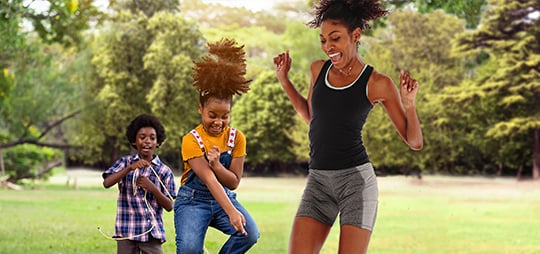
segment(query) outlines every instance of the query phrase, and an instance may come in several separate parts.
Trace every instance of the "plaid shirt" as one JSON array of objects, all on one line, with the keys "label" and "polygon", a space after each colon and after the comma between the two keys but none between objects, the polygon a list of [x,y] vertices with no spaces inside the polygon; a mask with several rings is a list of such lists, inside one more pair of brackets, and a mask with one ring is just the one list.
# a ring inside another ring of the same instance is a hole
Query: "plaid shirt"
[{"label": "plaid shirt", "polygon": [[[119,194],[117,204],[117,211],[114,237],[128,237],[138,235],[143,233],[150,229],[153,225],[155,226],[149,234],[130,238],[132,240],[143,242],[148,242],[150,233],[154,238],[159,239],[163,242],[166,240],[162,216],[164,208],[160,206],[153,194],[149,190],[146,194],[146,199],[152,211],[149,211],[144,199],[145,195],[144,189],[136,187],[136,181],[139,176],[145,176],[151,180],[162,192],[165,196],[167,193],[150,167],[130,171],[118,182]],[[172,171],[168,166],[161,162],[158,156],[154,154],[154,158],[151,162],[152,166],[171,195],[173,199],[176,198],[176,188]],[[121,158],[102,174],[104,179],[110,175],[119,171],[139,160],[138,154],[136,155],[128,155]],[[136,192],[134,195],[134,186]]]}]

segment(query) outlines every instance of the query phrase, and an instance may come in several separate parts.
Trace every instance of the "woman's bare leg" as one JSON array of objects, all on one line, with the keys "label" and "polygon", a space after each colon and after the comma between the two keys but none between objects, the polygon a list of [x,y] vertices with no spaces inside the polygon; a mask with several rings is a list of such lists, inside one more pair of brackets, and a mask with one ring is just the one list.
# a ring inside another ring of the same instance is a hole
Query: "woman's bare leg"
[{"label": "woman's bare leg", "polygon": [[340,230],[340,234],[339,249],[338,254],[349,254],[354,253],[363,254],[367,253],[368,246],[370,239],[371,235],[371,231],[358,227],[350,225],[343,225]]},{"label": "woman's bare leg", "polygon": [[289,254],[318,254],[320,251],[330,231],[331,226],[309,217],[300,216],[295,218],[293,225],[289,243]]}]

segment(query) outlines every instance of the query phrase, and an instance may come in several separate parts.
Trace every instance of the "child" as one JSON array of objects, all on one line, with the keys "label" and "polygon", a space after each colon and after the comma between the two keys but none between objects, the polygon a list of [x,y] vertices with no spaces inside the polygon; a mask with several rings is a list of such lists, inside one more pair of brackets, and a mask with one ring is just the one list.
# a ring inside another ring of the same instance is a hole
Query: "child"
[{"label": "child", "polygon": [[415,101],[419,83],[407,73],[401,72],[399,91],[391,79],[360,59],[358,52],[359,41],[363,31],[369,27],[367,23],[388,13],[380,0],[320,0],[315,9],[315,16],[309,25],[320,29],[320,37],[321,49],[330,59],[313,61],[310,69],[311,81],[306,99],[299,93],[288,78],[288,73],[292,62],[288,51],[275,57],[274,62],[277,77],[298,114],[309,124],[310,156],[308,180],[292,228],[288,253],[318,253],[338,215],[340,219],[339,253],[366,253],[376,218],[378,206],[378,189],[376,175],[362,141],[362,130],[368,115],[374,104],[381,103],[404,142],[413,150],[420,150],[423,146],[423,136],[415,106]]},{"label": "child", "polygon": [[137,154],[124,156],[118,160],[108,169],[103,174],[103,184],[106,189],[118,183],[119,193],[114,239],[117,240],[117,253],[162,253],[162,244],[166,240],[162,216],[164,207],[167,211],[173,210],[173,200],[176,196],[174,176],[170,168],[162,162],[154,152],[162,144],[166,137],[164,128],[159,120],[154,116],[143,114],[136,117],[127,127],[126,136],[133,148],[137,149]]},{"label": "child", "polygon": [[254,245],[259,237],[259,232],[254,220],[247,211],[236,199],[236,193],[230,191],[237,188],[243,173],[243,169],[246,152],[246,140],[242,132],[228,126],[233,95],[245,92],[249,89],[247,85],[250,81],[244,78],[246,66],[244,56],[243,46],[236,46],[236,41],[225,39],[213,44],[208,45],[211,55],[204,57],[202,61],[197,63],[194,68],[194,84],[199,92],[200,103],[198,109],[203,122],[182,138],[182,156],[184,160],[184,171],[177,198],[174,205],[175,214],[176,244],[177,254],[184,253],[203,253],[205,235],[209,225],[231,236],[221,249],[220,253],[245,253]]}]

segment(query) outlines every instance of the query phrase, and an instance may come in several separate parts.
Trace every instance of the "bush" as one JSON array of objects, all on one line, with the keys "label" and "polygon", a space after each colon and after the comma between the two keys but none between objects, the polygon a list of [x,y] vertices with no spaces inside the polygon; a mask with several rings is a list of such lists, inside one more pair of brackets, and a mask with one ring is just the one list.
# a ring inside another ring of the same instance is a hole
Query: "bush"
[{"label": "bush", "polygon": [[63,159],[63,154],[61,150],[27,144],[23,144],[4,150],[4,160],[6,172],[8,176],[8,181],[15,182],[25,178],[46,178],[50,175],[50,171],[46,172],[40,171],[47,167],[47,164],[55,160],[59,160]]}]

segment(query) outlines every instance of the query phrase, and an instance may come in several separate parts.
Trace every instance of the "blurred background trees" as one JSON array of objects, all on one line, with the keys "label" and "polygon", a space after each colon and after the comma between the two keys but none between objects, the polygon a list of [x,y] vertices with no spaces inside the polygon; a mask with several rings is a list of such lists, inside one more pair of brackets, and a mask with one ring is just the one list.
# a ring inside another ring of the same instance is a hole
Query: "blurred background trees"
[{"label": "blurred background trees", "polygon": [[[191,84],[191,64],[205,53],[205,43],[226,37],[233,38],[245,46],[248,62],[248,78],[253,79],[250,92],[234,99],[231,124],[245,132],[248,142],[248,153],[245,172],[249,174],[304,174],[308,158],[307,125],[296,115],[274,75],[272,57],[288,49],[294,61],[290,76],[302,94],[306,94],[309,82],[309,65],[314,60],[327,58],[320,49],[318,31],[305,25],[310,19],[309,12],[316,0],[282,1],[269,10],[256,11],[245,8],[225,6],[200,0],[116,0],[112,1],[88,0],[29,1],[7,0],[0,2],[0,154],[1,179],[16,182],[21,179],[45,176],[55,166],[88,166],[102,170],[118,157],[131,151],[123,132],[129,121],[141,113],[151,113],[161,118],[169,137],[157,152],[174,169],[181,170],[180,137],[201,121],[197,111],[198,97]],[[368,152],[379,174],[434,173],[468,175],[511,175],[540,178],[540,42],[540,2],[532,0],[464,0],[454,1],[386,0],[392,14],[377,22],[362,36],[360,51],[363,60],[398,81],[400,68],[409,70],[421,85],[416,105],[424,131],[425,147],[421,152],[410,151],[402,142],[381,107],[377,105],[370,115],[364,135]]]}]

